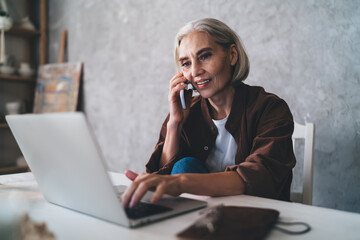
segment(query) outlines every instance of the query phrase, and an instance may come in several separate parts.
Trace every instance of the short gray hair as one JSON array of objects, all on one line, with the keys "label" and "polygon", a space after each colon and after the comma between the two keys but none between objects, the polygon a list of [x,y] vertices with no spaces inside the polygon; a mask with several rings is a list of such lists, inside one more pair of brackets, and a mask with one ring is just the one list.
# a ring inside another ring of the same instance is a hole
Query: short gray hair
[{"label": "short gray hair", "polygon": [[181,28],[178,32],[175,39],[175,62],[179,71],[180,69],[178,49],[183,38],[188,34],[194,31],[204,32],[212,36],[215,42],[220,45],[227,50],[232,45],[230,44],[235,44],[238,52],[238,60],[234,68],[232,80],[232,84],[235,85],[240,82],[245,80],[249,74],[250,66],[249,60],[245,50],[239,36],[229,27],[224,23],[216,19],[210,18],[205,18],[190,22]]}]

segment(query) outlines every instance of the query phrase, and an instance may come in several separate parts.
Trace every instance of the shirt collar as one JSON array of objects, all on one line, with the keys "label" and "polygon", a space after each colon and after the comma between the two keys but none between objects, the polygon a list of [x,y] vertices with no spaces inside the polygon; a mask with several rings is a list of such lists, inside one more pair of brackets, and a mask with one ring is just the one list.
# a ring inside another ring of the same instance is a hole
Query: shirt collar
[{"label": "shirt collar", "polygon": [[[245,111],[245,102],[246,94],[245,90],[246,84],[242,83],[239,84],[235,86],[234,85],[235,91],[230,113],[228,117],[228,120],[225,126],[225,127],[232,135],[239,127],[239,125],[241,121],[241,119]],[[214,123],[213,123],[209,109],[209,104],[210,104],[208,100],[204,98],[201,98],[201,108],[202,114],[208,125],[211,128],[215,127]]]}]

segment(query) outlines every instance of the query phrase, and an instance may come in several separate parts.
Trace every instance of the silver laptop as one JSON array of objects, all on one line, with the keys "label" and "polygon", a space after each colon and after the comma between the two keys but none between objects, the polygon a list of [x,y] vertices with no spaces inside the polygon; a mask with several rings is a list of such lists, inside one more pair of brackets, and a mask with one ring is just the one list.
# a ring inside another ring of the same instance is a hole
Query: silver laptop
[{"label": "silver laptop", "polygon": [[[83,113],[71,113],[30,114],[18,115],[7,115],[6,119],[15,138],[44,196],[49,202],[111,222],[129,227],[134,227],[201,208],[207,206],[206,202],[186,198],[166,196],[154,205],[150,205],[149,196],[145,196],[139,206],[133,209],[124,209],[119,199],[121,192],[117,192],[117,188],[124,191],[126,187],[117,187],[112,184],[107,171],[99,148]],[[146,194],[151,196],[151,192]]]}]

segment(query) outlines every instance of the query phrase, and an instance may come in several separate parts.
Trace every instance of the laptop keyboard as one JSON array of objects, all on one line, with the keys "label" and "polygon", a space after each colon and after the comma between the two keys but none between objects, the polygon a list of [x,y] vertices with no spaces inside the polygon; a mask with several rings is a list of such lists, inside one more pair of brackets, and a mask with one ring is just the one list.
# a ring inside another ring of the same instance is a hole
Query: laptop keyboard
[{"label": "laptop keyboard", "polygon": [[[128,217],[132,219],[137,219],[153,215],[162,213],[173,210],[174,209],[170,208],[150,203],[140,202],[134,207],[132,208],[126,208],[125,210]],[[121,185],[116,185],[118,186],[114,186],[114,188],[116,192],[118,197],[120,197],[125,189],[126,189],[126,187]]]},{"label": "laptop keyboard", "polygon": [[137,219],[149,216],[166,212],[172,210],[172,209],[167,207],[161,206],[154,204],[139,202],[135,207],[131,208],[126,208],[125,210],[128,217],[132,219]]}]

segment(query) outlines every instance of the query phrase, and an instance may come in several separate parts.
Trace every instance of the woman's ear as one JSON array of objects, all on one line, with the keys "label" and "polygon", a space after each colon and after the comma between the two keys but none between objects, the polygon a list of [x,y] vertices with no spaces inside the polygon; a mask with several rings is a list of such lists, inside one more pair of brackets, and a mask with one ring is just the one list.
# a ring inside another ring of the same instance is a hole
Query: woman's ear
[{"label": "woman's ear", "polygon": [[231,44],[229,50],[230,62],[231,66],[235,66],[238,60],[238,52],[235,44]]}]

